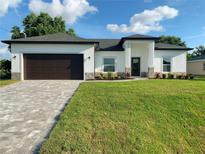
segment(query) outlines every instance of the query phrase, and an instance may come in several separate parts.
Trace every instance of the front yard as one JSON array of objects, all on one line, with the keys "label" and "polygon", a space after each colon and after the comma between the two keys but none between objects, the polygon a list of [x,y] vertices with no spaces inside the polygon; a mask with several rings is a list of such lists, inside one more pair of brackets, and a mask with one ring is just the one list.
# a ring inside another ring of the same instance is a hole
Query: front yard
[{"label": "front yard", "polygon": [[70,103],[62,114],[59,121],[51,133],[49,139],[43,145],[40,151],[41,154],[70,153],[152,153],[205,153],[205,81],[175,80],[149,80],[147,81],[139,81],[108,83],[83,83],[75,94]]}]

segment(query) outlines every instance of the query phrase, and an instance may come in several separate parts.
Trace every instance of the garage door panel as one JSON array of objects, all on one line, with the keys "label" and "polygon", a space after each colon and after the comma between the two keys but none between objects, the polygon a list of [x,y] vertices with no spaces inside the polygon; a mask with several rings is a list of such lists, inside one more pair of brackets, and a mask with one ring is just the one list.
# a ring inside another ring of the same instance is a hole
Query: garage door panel
[{"label": "garage door panel", "polygon": [[27,79],[83,79],[83,55],[79,54],[68,54],[70,55],[64,54],[63,55],[57,54],[40,54],[42,55],[36,54],[27,54],[25,55],[24,56],[24,74],[25,74],[24,78]]}]

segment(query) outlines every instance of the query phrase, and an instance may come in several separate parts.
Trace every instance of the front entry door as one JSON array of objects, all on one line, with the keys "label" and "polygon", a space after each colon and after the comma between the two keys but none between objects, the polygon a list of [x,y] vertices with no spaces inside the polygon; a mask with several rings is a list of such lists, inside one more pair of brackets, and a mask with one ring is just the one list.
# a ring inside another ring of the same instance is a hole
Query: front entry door
[{"label": "front entry door", "polygon": [[132,57],[131,62],[131,75],[134,76],[140,76],[140,57]]}]

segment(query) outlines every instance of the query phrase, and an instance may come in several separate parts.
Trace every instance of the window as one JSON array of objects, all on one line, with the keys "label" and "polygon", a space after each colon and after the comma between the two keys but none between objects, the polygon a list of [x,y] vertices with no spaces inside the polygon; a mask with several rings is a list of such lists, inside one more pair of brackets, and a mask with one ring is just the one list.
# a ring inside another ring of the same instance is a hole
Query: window
[{"label": "window", "polygon": [[115,59],[113,58],[104,58],[104,72],[115,72]]},{"label": "window", "polygon": [[203,64],[203,69],[205,72],[205,61]]},{"label": "window", "polygon": [[163,72],[170,72],[171,70],[171,58],[166,58],[168,57],[164,58],[163,59]]}]

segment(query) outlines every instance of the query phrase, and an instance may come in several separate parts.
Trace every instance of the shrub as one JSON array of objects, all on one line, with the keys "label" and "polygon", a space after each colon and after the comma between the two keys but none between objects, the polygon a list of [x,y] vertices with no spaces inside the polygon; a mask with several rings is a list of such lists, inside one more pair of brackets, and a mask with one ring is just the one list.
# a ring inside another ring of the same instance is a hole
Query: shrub
[{"label": "shrub", "polygon": [[162,78],[164,79],[168,76],[166,74],[162,74]]},{"label": "shrub", "polygon": [[100,72],[95,72],[95,79],[100,79],[100,76],[101,78]]},{"label": "shrub", "polygon": [[112,72],[108,72],[107,74],[108,80],[111,80],[112,78]]},{"label": "shrub", "polygon": [[0,79],[10,79],[11,77],[11,61],[7,60],[1,60],[0,63]]},{"label": "shrub", "polygon": [[95,72],[95,79],[98,80],[112,80],[125,79],[125,75],[126,76],[124,72],[106,72],[108,73],[104,72],[105,73],[99,72]]},{"label": "shrub", "polygon": [[186,74],[182,74],[181,77],[181,79],[188,79],[188,75]]},{"label": "shrub", "polygon": [[99,72],[95,72],[95,79],[100,80],[104,79],[103,78],[103,73]]},{"label": "shrub", "polygon": [[111,75],[111,77],[114,81],[114,79],[118,79],[117,73],[115,72],[114,71]]},{"label": "shrub", "polygon": [[172,74],[174,75],[174,79],[177,79],[177,73]]},{"label": "shrub", "polygon": [[191,81],[192,80],[194,79],[194,75],[193,74],[189,74],[188,77]]},{"label": "shrub", "polygon": [[131,77],[131,75],[128,71],[126,74],[126,77],[127,79]]},{"label": "shrub", "polygon": [[147,77],[147,73],[145,72],[141,72],[141,77]]},{"label": "shrub", "polygon": [[176,74],[176,79],[181,79],[182,77],[182,75],[178,74],[177,76]]},{"label": "shrub", "polygon": [[106,80],[108,79],[108,73],[103,73],[103,79]]},{"label": "shrub", "polygon": [[126,78],[126,74],[123,72],[119,72],[117,73],[118,79],[125,79]]},{"label": "shrub", "polygon": [[173,79],[174,77],[174,75],[170,73],[168,73],[168,79]]},{"label": "shrub", "polygon": [[162,73],[158,72],[155,74],[155,78],[158,79],[162,79],[163,78]]}]

